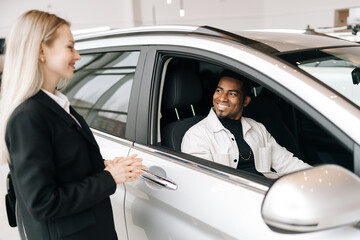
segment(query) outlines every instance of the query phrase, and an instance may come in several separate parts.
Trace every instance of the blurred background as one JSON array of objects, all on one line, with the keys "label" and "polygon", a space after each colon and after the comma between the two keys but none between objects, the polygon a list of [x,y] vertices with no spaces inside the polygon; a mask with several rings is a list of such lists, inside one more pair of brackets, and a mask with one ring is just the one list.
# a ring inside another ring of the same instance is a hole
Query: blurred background
[{"label": "blurred background", "polygon": [[0,38],[4,38],[15,20],[25,11],[31,9],[38,9],[57,14],[71,22],[73,30],[100,27],[120,28],[149,25],[179,24],[192,25],[209,25],[233,31],[248,29],[278,28],[295,29],[304,29],[309,25],[313,28],[342,26],[348,24],[348,16],[360,7],[360,0],[304,0],[298,1],[290,0],[254,0],[250,1],[238,0],[103,0],[99,1],[91,0],[33,0],[29,1],[23,0],[0,0]]},{"label": "blurred background", "polygon": [[301,29],[311,28],[316,29],[331,28],[349,25],[360,24],[360,0],[303,0],[299,1],[279,0],[254,0],[250,1],[238,0],[103,0],[99,1],[93,0],[14,0],[0,0],[0,73],[3,65],[2,45],[3,41],[15,20],[24,12],[31,9],[38,9],[54,13],[70,21],[75,35],[86,32],[118,28],[126,28],[138,26],[165,25],[208,25],[232,31],[251,29]]}]

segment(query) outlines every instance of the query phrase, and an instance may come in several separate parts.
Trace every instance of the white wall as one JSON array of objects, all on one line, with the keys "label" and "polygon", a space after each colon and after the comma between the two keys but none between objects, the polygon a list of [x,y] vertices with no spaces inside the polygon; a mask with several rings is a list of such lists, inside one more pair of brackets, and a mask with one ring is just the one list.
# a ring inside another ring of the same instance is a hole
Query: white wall
[{"label": "white wall", "polygon": [[134,26],[133,11],[133,5],[132,0],[0,0],[0,37],[4,37],[7,33],[14,22],[21,14],[30,9],[38,9],[48,11],[56,14],[70,21],[74,30],[79,29],[102,26],[119,27],[130,27]]},{"label": "white wall", "polygon": [[157,25],[166,24],[184,24],[209,25],[217,27],[222,27],[230,30],[234,30],[246,28],[257,28],[264,25],[263,19],[264,11],[264,0],[241,1],[237,0],[183,0],[183,5],[185,12],[185,16],[181,18],[179,14],[180,4],[180,0],[172,0],[172,4],[167,4],[165,0],[141,0],[142,4],[142,25],[153,25],[154,16],[153,11],[155,8],[155,21]]},{"label": "white wall", "polygon": [[261,28],[287,28],[304,29],[308,24],[314,28],[334,25],[334,15],[335,9],[350,8],[360,6],[360,0],[253,0],[249,1],[241,0],[182,0],[185,12],[184,18],[179,16],[180,0],[172,0],[172,4],[167,4],[165,0],[0,0],[0,37],[4,37],[17,17],[26,10],[35,8],[52,12],[72,22],[72,29],[78,29],[101,26],[120,27],[129,27],[141,25],[182,24],[210,25],[230,30],[235,30]]},{"label": "white wall", "polygon": [[288,28],[303,29],[309,24],[312,28],[327,27],[334,27],[334,17],[336,9],[340,9],[356,7],[360,6],[360,0],[300,0],[296,1],[292,0],[265,0],[265,15],[264,28]]},{"label": "white wall", "polygon": [[[183,4],[185,11],[185,17],[179,17],[180,0],[172,0],[172,4],[167,4],[165,0],[141,0],[142,6],[142,25],[153,25],[154,15],[156,24],[190,24],[211,25],[231,30],[235,30],[261,28],[287,28],[304,29],[308,25],[314,28],[323,27],[334,27],[334,14],[336,9],[350,8],[360,6],[360,0],[256,0],[247,1],[243,0],[183,0]],[[155,14],[152,13],[155,8]]]}]

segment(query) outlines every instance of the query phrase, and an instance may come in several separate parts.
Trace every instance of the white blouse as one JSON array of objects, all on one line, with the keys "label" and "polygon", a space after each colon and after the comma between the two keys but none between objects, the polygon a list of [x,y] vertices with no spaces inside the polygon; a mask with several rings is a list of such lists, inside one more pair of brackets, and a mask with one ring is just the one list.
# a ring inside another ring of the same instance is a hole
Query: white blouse
[{"label": "white blouse", "polygon": [[55,90],[55,94],[52,93],[44,89],[40,89],[45,93],[51,98],[62,108],[75,120],[77,124],[81,127],[81,125],[78,121],[70,112],[70,103],[66,95],[65,95],[60,92],[61,91]]}]

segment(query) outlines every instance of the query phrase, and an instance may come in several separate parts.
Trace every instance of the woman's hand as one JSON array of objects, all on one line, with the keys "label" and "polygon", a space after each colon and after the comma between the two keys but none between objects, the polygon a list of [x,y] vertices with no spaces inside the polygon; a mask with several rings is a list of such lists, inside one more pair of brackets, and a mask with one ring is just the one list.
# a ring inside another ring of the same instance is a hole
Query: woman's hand
[{"label": "woman's hand", "polygon": [[131,182],[137,180],[139,176],[143,174],[142,169],[146,169],[146,168],[142,163],[142,159],[140,158],[136,158],[138,154],[135,154],[128,157],[119,157],[113,158],[115,159],[111,161],[109,160],[105,160],[105,166],[106,166],[105,170],[110,172],[116,183],[117,184],[125,182]]}]

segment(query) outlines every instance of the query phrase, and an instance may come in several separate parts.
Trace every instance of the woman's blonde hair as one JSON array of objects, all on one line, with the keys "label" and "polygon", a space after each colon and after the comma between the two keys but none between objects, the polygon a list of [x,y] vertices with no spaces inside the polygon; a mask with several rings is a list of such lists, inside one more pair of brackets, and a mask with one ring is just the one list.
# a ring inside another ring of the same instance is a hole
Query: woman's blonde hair
[{"label": "woman's blonde hair", "polygon": [[22,102],[34,95],[40,90],[43,83],[43,74],[39,60],[41,42],[50,47],[56,38],[56,30],[64,24],[70,27],[69,22],[53,14],[36,10],[30,10],[21,16],[12,27],[10,32],[5,42],[5,56],[3,73],[1,82],[0,101],[0,163],[5,163],[10,161],[9,153],[6,145],[5,138],[7,124],[12,113]]}]

